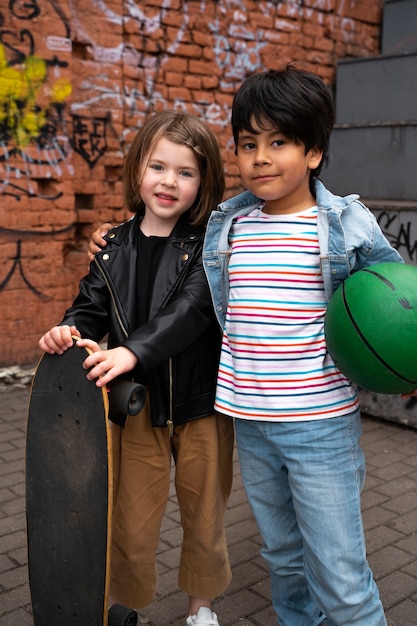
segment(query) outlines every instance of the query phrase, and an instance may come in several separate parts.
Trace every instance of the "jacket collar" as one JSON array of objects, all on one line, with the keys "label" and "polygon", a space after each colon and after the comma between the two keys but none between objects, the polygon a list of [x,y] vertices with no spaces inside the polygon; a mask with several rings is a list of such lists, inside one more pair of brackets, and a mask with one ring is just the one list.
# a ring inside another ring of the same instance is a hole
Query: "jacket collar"
[{"label": "jacket collar", "polygon": [[[335,195],[329,191],[319,179],[314,180],[315,185],[316,201],[318,206],[326,210],[335,209],[346,209],[351,203],[359,198],[359,194],[351,194],[344,197]],[[247,190],[239,195],[235,196],[230,199],[223,202],[218,206],[218,210],[225,213],[243,208],[248,208],[252,206],[257,206],[262,200]]]},{"label": "jacket collar", "polygon": [[[136,214],[126,222],[108,232],[103,239],[116,245],[121,245],[127,238],[130,244],[135,240],[137,232],[140,227],[140,223],[142,219],[141,215]],[[181,216],[174,228],[169,238],[170,240],[177,241],[192,241],[200,238],[204,230],[202,226],[194,226],[189,224],[185,216]]]},{"label": "jacket collar", "polygon": [[184,215],[180,217],[169,238],[178,241],[191,241],[200,238],[204,232],[204,228],[201,226],[194,226],[190,224]]},{"label": "jacket collar", "polygon": [[315,187],[316,201],[318,206],[326,210],[335,209],[346,209],[351,203],[355,201],[359,198],[359,194],[351,194],[344,197],[336,195],[330,192],[325,186],[319,179],[315,179]]}]

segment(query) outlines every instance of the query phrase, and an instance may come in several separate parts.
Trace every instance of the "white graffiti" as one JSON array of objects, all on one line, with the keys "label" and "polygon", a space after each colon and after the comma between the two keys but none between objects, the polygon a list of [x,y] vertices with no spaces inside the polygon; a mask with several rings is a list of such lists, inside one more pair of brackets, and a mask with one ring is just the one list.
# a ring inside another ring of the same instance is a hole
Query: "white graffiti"
[{"label": "white graffiti", "polygon": [[[74,169],[68,157],[72,150],[70,146],[68,137],[64,135],[56,135],[48,150],[36,146],[31,151],[15,150],[10,154],[7,144],[3,142],[0,143],[0,152],[1,156],[0,167],[0,195],[7,195],[12,196],[19,200],[30,197],[36,197],[48,200],[53,200],[60,196],[60,193],[55,191],[53,181],[60,180],[65,170],[70,176],[74,175]],[[39,186],[41,180],[48,181],[47,190],[42,190]]]},{"label": "white graffiti", "polygon": [[[187,47],[201,50],[202,81],[213,76],[204,76],[205,61],[209,69],[215,63],[217,71],[212,83],[221,92],[232,93],[248,74],[265,68],[269,52],[266,47],[279,46],[284,39],[303,35],[303,25],[315,21],[325,29],[330,40],[335,32],[347,43],[358,35],[355,21],[347,17],[349,7],[355,5],[356,0],[295,0],[257,0],[257,12],[253,12],[253,4],[239,0],[160,0],[159,6],[140,0],[123,0],[118,4],[108,0],[83,0],[82,6],[77,0],[68,0],[71,26],[69,30],[69,18],[50,0],[61,20],[59,29],[46,38],[46,48],[55,53],[51,64],[56,78],[60,78],[61,67],[57,53],[69,54],[73,48],[101,68],[90,73],[73,93],[73,98],[67,109],[73,116],[89,118],[99,109],[98,117],[120,128],[120,120],[124,118],[119,139],[122,146],[132,123],[136,124],[153,110],[164,108],[189,111],[221,129],[229,125],[230,109],[219,99],[214,101],[206,97],[204,88],[194,90],[192,101],[171,94],[163,83],[166,66],[174,67],[177,56],[183,63],[178,71],[186,75],[187,64],[197,59],[187,58]],[[67,146],[60,152],[61,139],[54,150],[44,150],[42,168],[47,164],[51,171],[51,176],[59,175],[61,164],[66,161],[70,169],[71,139],[66,137]],[[24,160],[23,165],[3,173],[1,193],[9,186],[12,177],[29,180],[31,174]],[[108,23],[109,43],[103,38],[103,27],[97,28],[97,22]],[[4,146],[0,146],[0,155],[4,163],[9,163],[11,158]],[[66,117],[62,112],[61,129],[70,128]],[[201,34],[194,25],[196,20],[203,24]],[[204,44],[195,37],[194,27],[198,33]],[[33,192],[28,186],[28,196]]]},{"label": "white graffiti", "polygon": [[[190,12],[208,16],[207,23],[213,42],[212,48],[216,65],[221,70],[220,87],[235,88],[251,72],[265,68],[262,59],[262,51],[270,42],[279,41],[279,33],[301,32],[301,22],[311,20],[313,13],[320,24],[325,20],[330,29],[341,31],[347,42],[354,32],[354,21],[344,17],[347,1],[354,4],[354,0],[317,0],[305,8],[303,0],[270,0],[260,1],[257,8],[264,17],[271,18],[272,29],[254,29],[250,20],[250,11],[242,0],[181,0],[180,8],[176,2],[175,15],[182,17],[167,28],[167,16],[173,9],[172,0],[162,0],[161,7],[152,6],[138,0],[127,0],[124,7],[126,14],[116,14],[113,3],[109,6],[104,0],[91,0],[91,14],[101,13],[110,23],[120,25],[129,32],[135,32],[142,42],[142,50],[138,50],[129,42],[113,47],[107,47],[95,40],[95,29],[89,30],[89,24],[78,15],[74,4],[72,3],[73,25],[78,32],[78,38],[91,46],[94,59],[103,63],[121,63],[141,71],[141,80],[146,87],[141,92],[133,90],[124,94],[130,114],[136,113],[162,103],[164,107],[172,106],[172,101],[168,101],[157,88],[161,68],[176,54],[180,45],[189,41]],[[105,101],[108,106],[112,106],[111,100],[113,96],[115,106],[120,106],[121,94],[111,86],[105,89],[101,75],[94,86],[95,76],[90,79],[90,87],[98,93],[86,101],[72,104],[72,110],[76,111],[92,104]],[[157,41],[159,53],[148,51],[150,41]],[[285,4],[285,14],[278,9]],[[198,102],[193,108],[199,108]]]}]

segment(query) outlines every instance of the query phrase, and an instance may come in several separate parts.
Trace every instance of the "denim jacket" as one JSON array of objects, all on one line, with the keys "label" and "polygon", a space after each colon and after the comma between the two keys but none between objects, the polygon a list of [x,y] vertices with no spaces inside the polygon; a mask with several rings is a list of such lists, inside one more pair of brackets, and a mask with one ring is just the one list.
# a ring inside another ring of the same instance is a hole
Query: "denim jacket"
[{"label": "denim jacket", "polygon": [[[385,262],[403,262],[402,257],[389,243],[383,234],[374,216],[369,209],[358,200],[359,196],[355,193],[344,197],[334,195],[317,179],[315,185],[316,201],[318,208],[318,235],[320,251],[320,262],[325,291],[328,300],[340,284],[352,273],[370,265]],[[246,191],[220,204],[217,210],[212,212],[208,223],[203,252],[203,261],[217,318],[221,327],[224,327],[229,294],[228,263],[230,256],[229,233],[234,219],[241,215],[247,215],[259,205],[261,200],[248,191]]]}]

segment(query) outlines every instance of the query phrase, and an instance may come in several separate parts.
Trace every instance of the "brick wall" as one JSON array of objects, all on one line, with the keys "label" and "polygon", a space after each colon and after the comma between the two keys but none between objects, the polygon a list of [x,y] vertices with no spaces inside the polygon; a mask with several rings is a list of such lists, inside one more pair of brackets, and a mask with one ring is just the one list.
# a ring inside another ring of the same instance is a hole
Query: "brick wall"
[{"label": "brick wall", "polygon": [[127,217],[122,205],[120,176],[123,157],[134,133],[146,115],[153,110],[172,108],[193,112],[210,123],[218,137],[224,155],[228,196],[240,190],[229,126],[230,107],[234,91],[247,75],[257,70],[279,67],[286,60],[317,73],[330,85],[334,79],[338,59],[376,55],[379,51],[383,0],[117,0],[27,0],[0,0],[0,328],[1,338],[0,365],[33,363],[40,355],[36,344],[40,335],[59,319],[77,291],[78,279],[87,271],[86,242],[91,231],[100,221],[120,221]]}]

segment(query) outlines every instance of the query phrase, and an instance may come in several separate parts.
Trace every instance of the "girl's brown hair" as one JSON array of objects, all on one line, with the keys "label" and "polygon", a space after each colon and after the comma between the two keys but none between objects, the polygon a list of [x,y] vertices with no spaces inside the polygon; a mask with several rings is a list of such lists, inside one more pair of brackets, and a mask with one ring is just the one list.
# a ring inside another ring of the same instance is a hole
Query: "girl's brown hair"
[{"label": "girl's brown hair", "polygon": [[225,185],[223,163],[218,142],[213,132],[208,125],[192,114],[169,111],[161,111],[146,119],[143,125],[138,131],[126,157],[123,172],[123,191],[126,207],[132,212],[144,214],[145,206],[140,194],[140,185],[142,176],[151,155],[158,141],[163,138],[180,145],[185,145],[193,151],[198,164],[201,179],[200,186],[194,205],[187,212],[189,222],[194,225],[204,224],[212,211],[222,199]]}]

